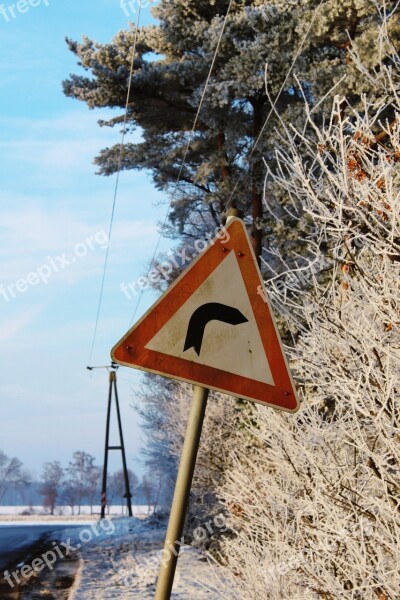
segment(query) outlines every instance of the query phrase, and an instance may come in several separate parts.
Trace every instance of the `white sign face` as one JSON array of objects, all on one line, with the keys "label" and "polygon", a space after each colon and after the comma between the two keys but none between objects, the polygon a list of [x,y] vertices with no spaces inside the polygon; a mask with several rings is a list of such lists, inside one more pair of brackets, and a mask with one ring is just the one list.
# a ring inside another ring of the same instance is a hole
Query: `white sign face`
[{"label": "white sign face", "polygon": [[263,282],[245,226],[241,220],[233,218],[226,227],[223,241],[217,236],[203,253],[198,256],[161,297],[119,342],[112,351],[112,358],[114,362],[194,384],[291,412],[298,410],[299,403],[280,339],[272,314]]},{"label": "white sign face", "polygon": [[[175,314],[146,345],[146,349],[164,353],[179,358],[191,361],[274,386],[274,382],[260,335],[235,253],[230,253]],[[193,345],[185,350],[185,344],[191,319],[201,307],[211,305],[208,315],[212,316],[212,304],[221,304],[220,315],[223,319],[224,308],[237,310],[248,320],[234,325],[216,318],[207,321],[202,340],[199,355]]]}]

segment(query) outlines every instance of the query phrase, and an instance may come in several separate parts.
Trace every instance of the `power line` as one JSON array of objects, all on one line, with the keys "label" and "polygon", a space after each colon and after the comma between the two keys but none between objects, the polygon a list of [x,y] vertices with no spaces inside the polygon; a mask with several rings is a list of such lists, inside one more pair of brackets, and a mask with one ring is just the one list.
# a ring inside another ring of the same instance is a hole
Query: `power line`
[{"label": "power line", "polygon": [[139,6],[136,24],[134,41],[131,60],[127,95],[125,107],[125,111],[121,141],[119,149],[118,166],[113,200],[106,253],[100,289],[100,295],[98,305],[95,325],[91,348],[88,363],[90,366],[92,359],[93,353],[96,340],[103,296],[108,263],[110,244],[113,227],[116,204],[118,193],[120,175],[122,164],[123,147],[126,134],[126,127],[127,123],[129,102],[132,84],[134,62],[135,58],[139,27],[141,10],[141,2],[139,2]]},{"label": "power line", "polygon": [[[190,132],[177,178],[174,185],[174,191],[170,200],[155,249],[149,266],[148,273],[149,274],[153,266],[168,219],[172,206],[172,204],[176,196],[180,179],[182,175],[187,156],[197,125],[208,87],[215,64],[227,22],[233,2],[233,0],[230,0],[226,14],[223,23],[217,44],[206,80],[194,121],[192,128]],[[133,313],[129,328],[131,327],[135,319],[143,294],[143,288],[142,288]]]}]

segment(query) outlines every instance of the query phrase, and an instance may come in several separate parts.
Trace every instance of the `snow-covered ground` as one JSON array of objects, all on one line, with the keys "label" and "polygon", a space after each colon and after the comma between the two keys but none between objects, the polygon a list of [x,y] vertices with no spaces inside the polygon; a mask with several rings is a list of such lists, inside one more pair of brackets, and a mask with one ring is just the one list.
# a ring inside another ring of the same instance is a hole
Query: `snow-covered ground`
[{"label": "snow-covered ground", "polygon": [[89,525],[99,516],[95,515],[89,516],[88,515],[61,517],[46,515],[31,515],[27,516],[15,515],[0,515],[0,528],[16,526],[37,526],[41,525],[62,526],[66,527],[72,524],[81,525]]},{"label": "snow-covered ground", "polygon": [[[21,591],[21,600],[32,600],[40,592],[49,594],[56,600],[124,600],[139,598],[145,600],[154,598],[155,586],[161,563],[166,560],[162,553],[167,522],[158,516],[145,518],[112,517],[102,521],[94,518],[85,522],[67,521],[62,528],[58,528],[27,553],[25,563],[19,562],[11,572],[25,564],[31,568],[32,580],[25,581]],[[173,600],[229,600],[221,592],[221,568],[216,565],[203,553],[185,544],[181,551],[172,596]],[[47,564],[38,575],[32,569],[36,559]],[[5,523],[3,531],[14,529]],[[64,585],[68,579],[68,590]]]},{"label": "snow-covered ground", "polygon": [[[0,506],[0,515],[21,515],[28,512],[34,512],[34,514],[42,515],[46,514],[42,506]],[[149,514],[149,510],[148,506],[140,505],[133,505],[132,508],[133,514],[137,516],[141,515],[145,516]],[[116,505],[110,507],[110,514],[115,515],[119,515],[126,514],[126,505],[122,506]],[[55,512],[56,516],[71,516],[71,509],[67,506],[58,506]],[[80,515],[91,515],[91,510],[89,506],[82,506],[80,510]],[[92,507],[93,514],[100,514],[101,510],[101,505],[96,505]],[[76,508],[74,512],[78,512]]]},{"label": "snow-covered ground", "polygon": [[[155,586],[162,559],[161,552],[165,535],[165,524],[157,523],[156,519],[143,520],[122,518],[114,520],[115,529],[114,533],[104,532],[95,542],[82,545],[79,570],[69,600],[120,600],[130,598],[138,598],[145,600],[154,598]],[[184,546],[179,559],[172,597],[176,600],[218,600],[222,599],[218,574],[220,570],[201,552],[189,546]],[[70,531],[71,539],[76,531]]]}]

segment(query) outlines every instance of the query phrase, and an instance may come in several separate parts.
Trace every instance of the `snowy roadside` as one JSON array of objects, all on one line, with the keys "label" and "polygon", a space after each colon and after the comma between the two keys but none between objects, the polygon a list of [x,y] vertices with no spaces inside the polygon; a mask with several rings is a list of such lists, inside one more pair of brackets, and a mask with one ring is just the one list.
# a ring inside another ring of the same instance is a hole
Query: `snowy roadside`
[{"label": "snowy roadside", "polygon": [[[122,518],[112,520],[115,530],[112,535],[102,533],[94,542],[83,545],[80,550],[80,563],[73,586],[70,591],[69,600],[113,600],[131,598],[154,599],[155,586],[160,566],[160,552],[162,548],[166,529],[165,523],[160,523],[154,517],[145,520]],[[218,568],[211,564],[203,553],[189,546],[184,546],[179,559],[172,598],[178,600],[203,599],[214,600],[221,599],[220,585],[217,575]],[[75,531],[65,532],[73,538]]]},{"label": "snowy roadside", "polygon": [[[88,523],[70,523],[56,532],[48,533],[17,556],[0,579],[0,598],[6,600],[32,600],[46,594],[54,600],[113,600],[135,598],[154,599],[155,585],[163,558],[162,551],[167,522],[156,516],[151,516],[146,519],[124,517],[92,521]],[[210,562],[205,554],[189,546],[182,546],[180,555],[172,598],[176,600],[218,600],[222,599],[220,579],[221,569]]]}]

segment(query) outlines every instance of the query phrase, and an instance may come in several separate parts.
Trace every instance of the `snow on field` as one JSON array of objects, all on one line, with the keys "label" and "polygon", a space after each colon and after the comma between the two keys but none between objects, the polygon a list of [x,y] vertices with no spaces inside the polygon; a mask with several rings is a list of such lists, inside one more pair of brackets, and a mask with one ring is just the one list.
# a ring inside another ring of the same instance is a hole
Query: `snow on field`
[{"label": "snow on field", "polygon": [[[42,506],[0,506],[0,515],[10,516],[13,515],[22,515],[23,513],[32,512],[39,515],[46,515],[46,514]],[[146,516],[149,514],[149,510],[148,506],[140,505],[133,505],[132,510],[134,515],[137,516],[141,515]],[[119,515],[126,514],[126,506],[115,505],[110,507],[110,514],[115,515]],[[60,506],[56,508],[55,514],[58,516],[71,516],[71,509],[67,506]],[[80,510],[81,515],[91,515],[91,510],[89,506],[82,506]],[[100,504],[92,507],[93,514],[100,514],[101,510]],[[74,512],[78,512],[76,508]]]},{"label": "snow on field", "polygon": [[68,526],[72,524],[81,525],[90,525],[97,518],[94,514],[90,519],[88,515],[83,516],[63,517],[56,517],[48,515],[32,515],[28,516],[12,515],[0,516],[0,528],[8,527],[15,527],[30,526],[37,527],[46,524],[48,529],[50,525],[55,527],[64,526]]},{"label": "snow on field", "polygon": [[[160,567],[161,555],[166,525],[153,519],[144,520],[122,518],[114,520],[115,529],[114,533],[104,532],[92,543],[82,544],[80,565],[74,585],[70,595],[70,600],[115,600],[131,598],[153,599],[156,581]],[[172,598],[176,600],[188,600],[193,599],[206,600],[219,600],[223,597],[219,589],[220,586],[217,575],[220,569],[211,564],[210,560],[201,552],[188,546],[184,546],[179,561]],[[76,531],[65,532],[73,539]]]}]

